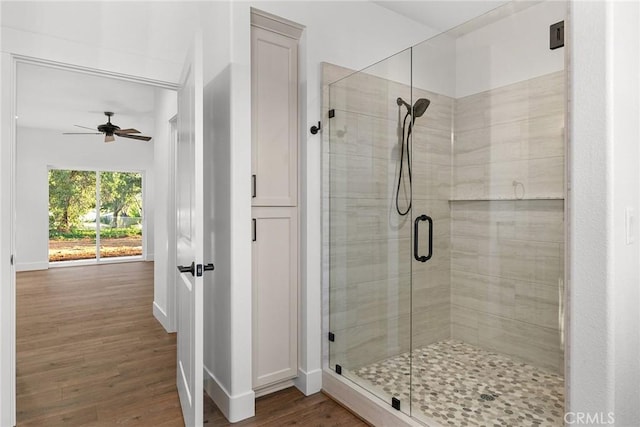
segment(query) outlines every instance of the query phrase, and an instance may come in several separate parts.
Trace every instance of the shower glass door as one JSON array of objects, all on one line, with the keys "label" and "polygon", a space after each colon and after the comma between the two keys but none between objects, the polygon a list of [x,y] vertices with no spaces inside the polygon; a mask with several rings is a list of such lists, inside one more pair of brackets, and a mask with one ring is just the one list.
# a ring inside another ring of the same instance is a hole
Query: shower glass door
[{"label": "shower glass door", "polygon": [[566,16],[566,3],[550,1],[542,2],[513,2],[412,47],[412,78],[414,105],[423,97],[431,101],[422,116],[416,115],[412,133],[413,216],[418,225],[417,254],[412,259],[411,332],[411,416],[427,424],[456,425],[564,425],[563,297],[564,293],[564,155],[565,91],[564,52],[549,49],[546,38],[536,31]]},{"label": "shower glass door", "polygon": [[[410,413],[411,369],[411,272],[413,220],[411,216],[410,151],[408,106],[413,105],[411,86],[411,50],[406,50],[366,69],[349,75],[329,85],[329,199],[328,203],[329,237],[329,265],[330,313],[329,362],[332,369],[405,413]],[[347,74],[348,70],[340,69],[335,74]]]}]

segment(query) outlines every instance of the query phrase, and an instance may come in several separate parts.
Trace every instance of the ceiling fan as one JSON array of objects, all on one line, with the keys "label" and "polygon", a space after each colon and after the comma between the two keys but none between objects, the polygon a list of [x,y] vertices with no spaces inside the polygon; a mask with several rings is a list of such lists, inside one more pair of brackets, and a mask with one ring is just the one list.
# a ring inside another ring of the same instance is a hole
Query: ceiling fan
[{"label": "ceiling fan", "polygon": [[[122,129],[118,126],[111,123],[111,117],[115,114],[112,112],[103,112],[108,118],[108,122],[97,127],[97,132],[68,132],[62,134],[68,135],[97,134],[95,135],[104,134],[105,136],[104,142],[107,143],[113,142],[115,139],[114,135],[119,137],[139,140],[148,141],[152,139],[152,137],[140,135],[135,135],[141,132],[132,128]],[[85,129],[96,130],[93,128],[77,125],[73,125],[77,127]]]}]

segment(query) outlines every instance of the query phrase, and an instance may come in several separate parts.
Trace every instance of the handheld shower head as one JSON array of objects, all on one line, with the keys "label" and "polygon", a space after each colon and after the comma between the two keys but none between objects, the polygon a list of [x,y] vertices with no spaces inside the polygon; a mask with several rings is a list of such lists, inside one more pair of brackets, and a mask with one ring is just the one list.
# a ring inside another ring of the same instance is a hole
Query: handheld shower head
[{"label": "handheld shower head", "polygon": [[408,109],[408,114],[412,115],[414,119],[422,116],[430,105],[430,100],[425,98],[419,98],[415,103],[413,107],[403,100],[402,98],[398,97],[397,100],[397,105],[400,106],[404,105]]},{"label": "handheld shower head", "polygon": [[415,103],[413,107],[413,111],[412,116],[413,114],[414,119],[422,116],[430,105],[430,100],[425,98],[419,98]]},{"label": "handheld shower head", "polygon": [[[412,129],[415,119],[421,117],[426,111],[430,104],[430,100],[426,98],[420,98],[414,103],[413,107],[403,100],[400,96],[396,99],[398,107],[406,106],[407,112],[402,123],[402,136],[400,144],[400,161],[398,178],[395,199],[396,209],[399,215],[403,216],[408,214],[411,210],[412,204],[412,188],[411,155],[411,150],[409,146],[411,139]],[[400,208],[399,196],[403,178],[403,171],[405,152],[407,159],[407,166],[409,185],[408,206],[404,210]],[[412,117],[409,123],[407,136],[405,145],[405,129],[407,118],[411,115]]]}]

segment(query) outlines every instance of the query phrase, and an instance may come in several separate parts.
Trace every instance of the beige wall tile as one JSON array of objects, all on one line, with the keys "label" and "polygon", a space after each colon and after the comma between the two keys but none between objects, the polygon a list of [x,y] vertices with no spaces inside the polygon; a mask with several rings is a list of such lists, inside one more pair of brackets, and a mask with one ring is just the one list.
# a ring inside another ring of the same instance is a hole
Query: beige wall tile
[{"label": "beige wall tile", "polygon": [[542,285],[534,283],[517,282],[515,288],[515,307],[514,319],[531,324],[553,329],[561,330],[563,326],[563,320],[559,311],[562,298],[562,287],[561,283],[555,286]]},{"label": "beige wall tile", "polygon": [[514,320],[482,313],[478,313],[478,344],[488,349],[505,354],[511,355],[534,365],[552,370],[557,373],[563,373],[563,363],[558,363],[562,360],[563,348],[558,331],[554,329],[545,328]]},{"label": "beige wall tile", "polygon": [[454,121],[455,133],[453,153],[452,192],[454,199],[509,199],[532,198],[564,198],[564,71],[551,74],[456,100]]},{"label": "beige wall tile", "polygon": [[478,335],[478,312],[473,310],[464,308],[454,304],[451,304],[451,337],[455,339],[469,343],[469,344],[478,345],[479,340]]},{"label": "beige wall tile", "polygon": [[451,273],[451,302],[458,306],[504,317],[515,318],[516,285],[514,281],[509,280],[497,277],[485,276],[474,273],[463,272],[453,270]]},{"label": "beige wall tile", "polygon": [[496,125],[519,120],[550,115],[562,116],[564,112],[565,101],[564,92],[564,70],[554,73],[462,98],[455,100],[455,133],[472,129],[484,128]]}]

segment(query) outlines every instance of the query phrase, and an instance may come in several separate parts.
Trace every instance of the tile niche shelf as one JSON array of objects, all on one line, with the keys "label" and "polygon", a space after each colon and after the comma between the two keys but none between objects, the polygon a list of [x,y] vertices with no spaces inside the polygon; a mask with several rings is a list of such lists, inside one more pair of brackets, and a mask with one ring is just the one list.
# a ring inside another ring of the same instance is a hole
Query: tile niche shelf
[{"label": "tile niche shelf", "polygon": [[535,201],[539,200],[543,201],[554,200],[564,200],[564,197],[548,196],[539,196],[537,197],[526,197],[522,198],[508,197],[482,198],[461,198],[449,199],[449,202],[464,202],[481,201],[485,202],[502,201]]}]

